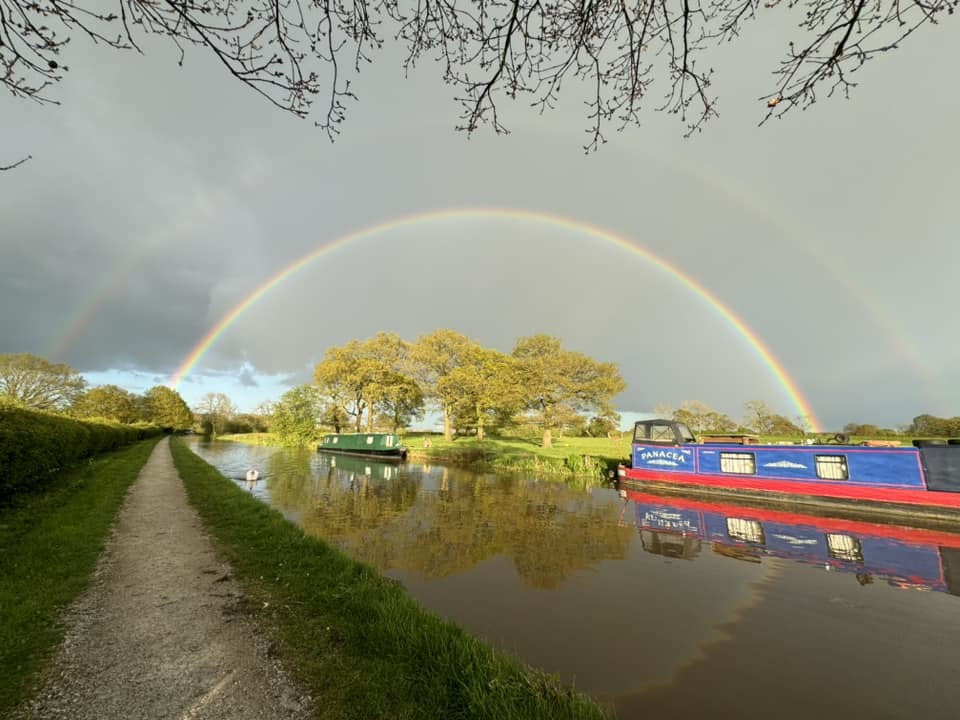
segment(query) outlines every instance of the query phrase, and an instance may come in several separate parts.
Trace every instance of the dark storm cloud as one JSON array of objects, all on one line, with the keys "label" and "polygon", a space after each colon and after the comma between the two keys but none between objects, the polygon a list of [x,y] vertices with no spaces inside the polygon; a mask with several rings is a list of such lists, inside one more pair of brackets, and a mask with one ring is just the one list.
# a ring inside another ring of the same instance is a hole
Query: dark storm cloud
[{"label": "dark storm cloud", "polygon": [[[145,57],[70,44],[71,77],[57,89],[60,108],[0,100],[6,131],[0,138],[0,160],[32,152],[34,159],[0,181],[0,351],[52,352],[83,370],[134,369],[165,378],[233,307],[285,266],[331,240],[376,222],[428,209],[470,206],[526,207],[594,223],[635,240],[704,284],[757,332],[828,421],[907,419],[939,399],[943,412],[957,413],[956,343],[951,325],[928,313],[950,294],[959,257],[952,194],[960,175],[945,161],[960,114],[960,101],[929,68],[954,66],[959,52],[935,32],[867,66],[851,102],[831,101],[757,131],[757,90],[769,82],[756,57],[777,58],[786,36],[775,32],[729,46],[716,81],[723,116],[694,141],[683,141],[677,123],[651,113],[644,129],[617,136],[594,157],[581,154],[582,109],[574,102],[543,118],[516,102],[502,106],[512,136],[454,135],[457,106],[426,71],[403,83],[396,65],[383,64],[363,74],[342,138],[332,147],[311,125],[282,115],[224,75],[212,60],[191,52],[183,69],[164,44],[151,44]],[[747,344],[706,302],[641,260],[593,239],[521,225],[452,224],[388,235],[332,253],[269,292],[215,342],[185,386],[216,390],[215,383],[307,382],[327,346],[388,329],[410,338],[438,327],[451,327],[507,351],[518,336],[541,331],[559,334],[568,346],[620,364],[630,387],[619,402],[621,409],[648,410],[657,402],[700,398],[738,416],[743,400],[762,396],[788,412],[781,390]],[[904,347],[922,359],[922,372],[905,361]]]}]

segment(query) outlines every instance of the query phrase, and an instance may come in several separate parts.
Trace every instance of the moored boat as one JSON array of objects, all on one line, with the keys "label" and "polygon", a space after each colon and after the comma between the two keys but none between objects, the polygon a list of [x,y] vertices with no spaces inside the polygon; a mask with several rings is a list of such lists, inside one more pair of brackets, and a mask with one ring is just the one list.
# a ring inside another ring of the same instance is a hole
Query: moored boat
[{"label": "moored boat", "polygon": [[618,467],[619,483],[662,491],[734,496],[768,503],[812,506],[825,505],[867,515],[891,515],[940,523],[960,523],[960,444],[924,444],[897,447],[842,444],[762,444],[731,436],[698,441],[685,424],[665,419],[639,421],[635,426],[630,465]]},{"label": "moored boat", "polygon": [[664,497],[638,491],[621,491],[621,495],[635,506],[636,522],[643,551],[677,559],[695,560],[704,552],[758,564],[768,558],[781,558],[838,572],[854,574],[862,585],[881,579],[896,587],[938,591],[960,596],[960,534],[750,507],[745,505],[680,497]]},{"label": "moored boat", "polygon": [[407,448],[401,444],[399,436],[395,434],[377,433],[360,433],[356,434],[329,434],[322,437],[318,446],[318,452],[338,453],[349,455],[374,456],[386,460],[401,460],[406,458]]}]

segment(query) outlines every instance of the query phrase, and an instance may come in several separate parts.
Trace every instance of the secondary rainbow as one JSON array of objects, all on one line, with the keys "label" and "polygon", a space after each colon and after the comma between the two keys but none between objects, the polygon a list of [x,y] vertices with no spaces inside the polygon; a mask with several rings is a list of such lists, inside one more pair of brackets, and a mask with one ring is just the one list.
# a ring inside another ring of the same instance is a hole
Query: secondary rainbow
[{"label": "secondary rainbow", "polygon": [[742,336],[769,370],[790,400],[798,414],[807,418],[814,432],[822,428],[810,404],[782,364],[749,326],[707,288],[689,275],[638,244],[604,229],[576,220],[529,210],[498,208],[462,208],[420,213],[392,219],[362,228],[323,245],[289,264],[263,282],[220,318],[184,359],[167,383],[175,390],[225,331],[248,309],[274,288],[322,256],[355,241],[370,238],[383,233],[425,224],[458,220],[501,219],[527,222],[575,231],[618,245],[634,253],[656,268],[677,281],[701,298]]}]

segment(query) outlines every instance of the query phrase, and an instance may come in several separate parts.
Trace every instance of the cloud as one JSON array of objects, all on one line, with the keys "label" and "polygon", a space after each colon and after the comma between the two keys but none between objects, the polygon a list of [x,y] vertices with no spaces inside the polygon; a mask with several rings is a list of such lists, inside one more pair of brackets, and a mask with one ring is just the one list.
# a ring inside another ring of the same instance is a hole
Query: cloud
[{"label": "cloud", "polygon": [[[397,66],[381,63],[363,74],[341,140],[331,146],[313,126],[278,113],[238,84],[227,81],[212,59],[190,52],[184,69],[165,45],[122,57],[79,41],[70,45],[72,74],[56,91],[64,106],[42,108],[5,98],[0,157],[29,151],[35,158],[12,174],[0,175],[0,352],[28,351],[66,361],[89,373],[128,370],[166,378],[232,309],[287,265],[343,235],[388,219],[440,208],[494,206],[526,208],[592,223],[635,241],[700,282],[751,327],[786,367],[821,415],[835,425],[854,419],[893,423],[924,410],[955,414],[960,395],[951,373],[952,326],[939,317],[960,256],[950,192],[960,177],[941,160],[960,115],[957,96],[931,90],[943,82],[930,67],[953,68],[960,52],[944,34],[933,34],[865,67],[852,101],[829,101],[758,131],[755,97],[768,78],[755,66],[758,50],[775,58],[783,43],[772,36],[732,44],[722,56],[717,84],[724,115],[694,140],[684,141],[677,123],[651,113],[645,128],[617,135],[593,157],[580,152],[583,109],[570,102],[543,118],[520,103],[503,103],[511,136],[479,132],[470,139],[451,131],[458,108],[427,70],[399,83]],[[698,397],[738,416],[743,400],[763,398],[792,415],[784,393],[739,333],[707,303],[636,255],[584,235],[518,221],[461,222],[423,225],[362,240],[328,254],[273,288],[218,338],[183,388],[217,391],[219,382],[264,393],[311,378],[312,368],[329,346],[389,329],[408,337],[449,326],[506,351],[521,334],[557,333],[568,346],[619,364],[630,385],[619,404],[634,411]]]}]

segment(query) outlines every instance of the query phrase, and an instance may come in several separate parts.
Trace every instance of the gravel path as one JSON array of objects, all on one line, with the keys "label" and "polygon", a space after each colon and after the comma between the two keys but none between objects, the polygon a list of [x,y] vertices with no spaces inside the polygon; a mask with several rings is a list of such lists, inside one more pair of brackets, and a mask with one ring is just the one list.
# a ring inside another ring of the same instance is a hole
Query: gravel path
[{"label": "gravel path", "polygon": [[165,439],[157,445],[126,499],[90,588],[68,609],[66,639],[40,692],[21,712],[20,718],[68,718],[72,720],[125,720],[170,718],[176,720],[301,718],[309,714],[309,700],[294,686],[272,655],[269,641],[256,631],[248,601],[230,575],[230,567],[219,561],[195,511],[189,504]]}]

